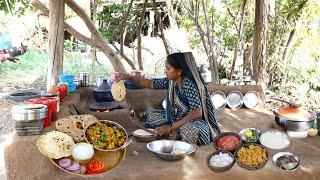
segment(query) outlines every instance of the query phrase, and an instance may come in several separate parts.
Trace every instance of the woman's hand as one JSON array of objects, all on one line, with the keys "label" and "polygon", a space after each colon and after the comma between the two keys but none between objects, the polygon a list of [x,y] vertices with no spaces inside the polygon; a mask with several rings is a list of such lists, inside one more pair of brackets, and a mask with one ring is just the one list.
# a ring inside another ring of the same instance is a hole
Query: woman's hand
[{"label": "woman's hand", "polygon": [[121,80],[126,80],[130,78],[130,75],[126,73],[118,72],[115,74],[115,81],[117,81],[117,82]]},{"label": "woman's hand", "polygon": [[164,125],[166,126],[162,126],[155,129],[155,134],[153,135],[158,136],[169,136],[172,132],[173,128],[172,130],[172,126],[168,125]]}]

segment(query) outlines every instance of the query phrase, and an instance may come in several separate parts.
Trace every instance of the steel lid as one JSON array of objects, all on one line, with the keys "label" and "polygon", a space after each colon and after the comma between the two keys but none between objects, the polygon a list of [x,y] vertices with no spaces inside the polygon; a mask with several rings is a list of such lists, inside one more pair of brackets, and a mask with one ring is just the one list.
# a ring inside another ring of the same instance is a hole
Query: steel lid
[{"label": "steel lid", "polygon": [[46,112],[48,109],[46,105],[40,104],[27,104],[23,105],[17,105],[13,106],[11,112],[14,113],[35,113]]}]

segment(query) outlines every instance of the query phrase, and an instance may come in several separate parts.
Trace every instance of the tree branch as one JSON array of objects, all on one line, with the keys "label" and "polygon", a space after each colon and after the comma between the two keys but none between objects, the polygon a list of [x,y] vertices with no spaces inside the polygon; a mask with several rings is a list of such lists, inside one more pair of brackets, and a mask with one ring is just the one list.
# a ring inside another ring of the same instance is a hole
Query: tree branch
[{"label": "tree branch", "polygon": [[[64,21],[64,25],[65,29],[77,39],[86,43],[93,47],[95,47],[99,49],[107,56],[115,70],[118,71],[125,72],[125,69],[123,65],[120,60],[120,58],[102,38],[98,31],[97,31],[99,35],[97,37],[99,38],[96,38],[92,39],[87,37],[80,33],[76,30],[66,23]],[[44,14],[48,16],[49,12],[48,8],[44,5],[38,0],[32,0],[32,4],[37,8],[44,12]],[[85,16],[90,19],[86,20],[90,21],[94,28],[95,28],[92,22],[89,17],[84,11],[85,10],[81,9],[81,12],[85,13]],[[68,0],[66,1],[70,1],[74,2],[72,0]],[[76,6],[73,7],[77,7],[81,8],[82,7]]]},{"label": "tree branch", "polygon": [[142,12],[140,16],[137,32],[138,42],[138,47],[137,52],[138,50],[137,54],[138,52],[137,56],[138,58],[139,70],[142,70],[143,71],[142,57],[140,56],[142,56],[141,47],[141,32],[143,24],[144,17],[145,15],[146,9],[148,2],[148,0],[145,0],[143,6]]},{"label": "tree branch", "polygon": [[156,3],[156,0],[152,0],[153,4],[153,8],[155,12],[156,19],[159,21],[158,24],[158,28],[160,31],[160,33],[155,33],[162,39],[167,55],[171,54],[170,53],[169,46],[167,40],[165,38],[163,28],[163,20],[159,14]]},{"label": "tree branch", "polygon": [[91,32],[95,39],[102,39],[102,37],[101,35],[90,18],[87,14],[84,9],[79,6],[74,0],[65,0],[65,3],[81,18],[84,22],[88,28],[90,32]]}]

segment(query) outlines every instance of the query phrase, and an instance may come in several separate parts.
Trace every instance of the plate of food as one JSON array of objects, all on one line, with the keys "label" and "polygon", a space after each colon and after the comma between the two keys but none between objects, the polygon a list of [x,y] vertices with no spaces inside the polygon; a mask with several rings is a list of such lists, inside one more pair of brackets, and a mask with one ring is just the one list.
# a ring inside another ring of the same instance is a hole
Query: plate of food
[{"label": "plate of food", "polygon": [[236,133],[232,132],[224,132],[215,137],[214,142],[213,144],[216,150],[223,151],[233,151],[237,148],[242,144],[242,140],[240,136]]},{"label": "plate of food", "polygon": [[295,155],[289,152],[280,152],[276,154],[275,154],[272,159],[274,165],[278,168],[285,171],[291,171],[297,169],[300,165],[300,159]]},{"label": "plate of food", "polygon": [[[50,160],[55,166],[64,171],[75,175],[84,176],[108,172],[116,167],[124,159],[126,151],[125,147],[129,144],[127,133],[123,127],[114,122],[106,120],[97,121],[93,120],[87,127],[79,126],[77,130],[77,134],[82,130],[84,139],[78,138],[82,136],[78,136],[69,132],[52,131],[40,136],[37,142],[37,146],[41,154],[49,158]],[[72,117],[70,121],[81,124],[79,118]],[[65,128],[60,129],[61,124],[59,124],[60,130],[65,131]],[[86,119],[81,123],[86,124]],[[70,124],[66,125],[70,125],[69,130],[72,129]],[[73,119],[77,119],[74,122]]]},{"label": "plate of food", "polygon": [[235,152],[235,156],[237,164],[241,167],[245,169],[253,171],[256,170],[263,168],[266,165],[269,158],[269,155],[267,150],[264,146],[254,143],[246,143],[237,148],[237,149]]},{"label": "plate of food", "polygon": [[279,131],[269,131],[264,133],[260,136],[259,140],[261,144],[270,149],[281,150],[279,149],[284,149],[288,147],[289,147],[290,143],[290,139],[287,134],[284,133]]},{"label": "plate of food", "polygon": [[246,129],[242,129],[239,133],[239,136],[240,134],[242,140],[246,142],[255,142],[259,141],[259,138],[261,134],[261,131],[255,128],[244,128]]},{"label": "plate of food", "polygon": [[232,168],[236,160],[235,159],[232,153],[231,153],[227,151],[216,151],[208,156],[206,161],[209,168],[210,169],[214,172],[223,172],[227,171]]}]

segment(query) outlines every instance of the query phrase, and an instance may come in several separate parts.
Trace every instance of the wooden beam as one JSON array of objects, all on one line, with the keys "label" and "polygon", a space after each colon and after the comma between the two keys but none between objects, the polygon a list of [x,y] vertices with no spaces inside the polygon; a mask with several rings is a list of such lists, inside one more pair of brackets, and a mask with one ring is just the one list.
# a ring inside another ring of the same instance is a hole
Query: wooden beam
[{"label": "wooden beam", "polygon": [[48,59],[47,90],[48,90],[55,86],[58,82],[58,75],[63,72],[63,62],[64,40],[64,0],[50,0],[49,3],[49,38],[48,55]]}]

